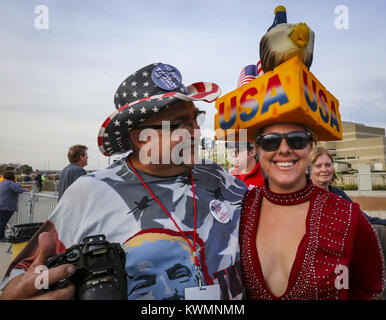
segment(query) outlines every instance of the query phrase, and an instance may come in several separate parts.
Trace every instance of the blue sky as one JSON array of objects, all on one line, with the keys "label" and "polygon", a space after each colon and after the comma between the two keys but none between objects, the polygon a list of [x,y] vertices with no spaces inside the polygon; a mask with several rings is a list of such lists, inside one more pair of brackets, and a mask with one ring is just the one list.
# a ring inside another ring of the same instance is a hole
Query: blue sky
[{"label": "blue sky", "polygon": [[[0,0],[0,120],[0,163],[26,163],[41,169],[60,169],[66,165],[68,147],[77,143],[89,146],[89,164],[86,169],[101,169],[107,165],[107,159],[98,150],[96,139],[101,123],[114,111],[113,96],[119,84],[132,72],[152,62],[162,62],[174,65],[181,71],[184,85],[199,81],[210,81],[219,84],[224,94],[236,88],[237,79],[243,66],[258,62],[259,41],[273,21],[273,10],[279,4],[286,6],[288,23],[306,22],[315,32],[314,60],[310,70],[340,101],[340,110],[343,120],[386,128],[385,21],[386,2],[381,0],[359,1],[328,1],[196,0],[165,0],[95,1],[85,0]],[[346,5],[349,11],[349,30],[335,29],[335,8],[339,5]],[[33,24],[38,16],[34,10],[39,4],[48,7],[49,30],[37,30]],[[197,105],[208,112],[205,128],[213,127],[214,103]]]}]

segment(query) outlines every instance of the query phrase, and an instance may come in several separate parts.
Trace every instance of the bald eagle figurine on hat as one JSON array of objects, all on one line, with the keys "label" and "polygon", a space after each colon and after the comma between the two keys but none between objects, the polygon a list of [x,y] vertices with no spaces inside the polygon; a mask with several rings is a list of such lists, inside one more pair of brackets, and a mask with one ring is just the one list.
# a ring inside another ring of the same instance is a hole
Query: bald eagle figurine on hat
[{"label": "bald eagle figurine on hat", "polygon": [[260,42],[260,59],[264,73],[272,70],[279,65],[297,55],[309,69],[312,63],[313,58],[314,36],[314,32],[305,23],[289,24],[287,22],[286,10],[284,6],[278,6],[275,10],[275,18],[273,24],[262,38]]}]

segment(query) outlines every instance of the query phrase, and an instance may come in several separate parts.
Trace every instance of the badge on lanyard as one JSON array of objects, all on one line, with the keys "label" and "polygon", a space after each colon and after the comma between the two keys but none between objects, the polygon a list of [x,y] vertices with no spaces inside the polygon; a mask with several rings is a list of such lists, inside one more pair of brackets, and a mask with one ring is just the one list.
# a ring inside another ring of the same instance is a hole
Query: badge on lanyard
[{"label": "badge on lanyard", "polygon": [[185,288],[185,300],[220,300],[221,298],[220,293],[220,288],[218,284],[214,284],[216,285],[213,285],[198,287]]},{"label": "badge on lanyard", "polygon": [[184,293],[185,291],[185,300],[220,300],[221,298],[221,293],[220,289],[219,284],[210,285],[206,286],[202,286],[202,274],[200,266],[195,265],[197,266],[196,267],[199,285],[198,287],[193,287],[185,288]]},{"label": "badge on lanyard", "polygon": [[224,203],[218,200],[212,200],[209,205],[209,207],[210,211],[215,219],[221,223],[228,223],[230,220],[230,214],[227,207],[226,207]]}]

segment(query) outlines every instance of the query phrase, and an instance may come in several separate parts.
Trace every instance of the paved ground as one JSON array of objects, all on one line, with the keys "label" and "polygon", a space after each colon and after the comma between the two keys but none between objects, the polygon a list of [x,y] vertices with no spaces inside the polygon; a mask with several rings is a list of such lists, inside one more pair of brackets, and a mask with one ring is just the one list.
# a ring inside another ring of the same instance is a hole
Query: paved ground
[{"label": "paved ground", "polygon": [[1,281],[11,261],[12,255],[12,251],[11,251],[8,253],[7,251],[10,246],[10,244],[8,243],[0,243],[0,279]]},{"label": "paved ground", "polygon": [[349,190],[345,190],[346,193],[351,197],[351,196],[362,197],[364,196],[369,197],[385,197],[386,199],[386,191],[361,191],[355,190],[351,191]]},{"label": "paved ground", "polygon": [[378,211],[386,211],[386,196],[385,198],[381,197],[357,197],[351,196],[351,199],[355,202],[359,203],[360,206],[362,210],[367,211],[365,210]]},{"label": "paved ground", "polygon": [[375,216],[380,217],[386,219],[386,191],[345,191],[353,201],[359,203],[361,209],[371,216]]}]

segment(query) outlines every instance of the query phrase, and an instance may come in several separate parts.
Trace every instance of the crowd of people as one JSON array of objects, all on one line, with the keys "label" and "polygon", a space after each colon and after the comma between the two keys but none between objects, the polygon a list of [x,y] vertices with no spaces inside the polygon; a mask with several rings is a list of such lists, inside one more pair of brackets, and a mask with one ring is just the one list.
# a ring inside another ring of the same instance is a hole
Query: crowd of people
[{"label": "crowd of people", "polygon": [[[166,64],[156,63],[141,68],[122,81],[114,97],[115,109],[103,123],[98,134],[98,147],[105,156],[129,152],[128,156],[120,158],[107,168],[86,175],[83,167],[87,165],[87,147],[78,145],[70,149],[68,156],[70,164],[62,171],[58,204],[49,218],[10,265],[1,285],[3,299],[71,299],[77,290],[73,284],[54,290],[45,290],[35,285],[35,267],[46,264],[47,259],[56,253],[61,253],[87,236],[103,233],[110,242],[121,244],[125,251],[128,299],[184,299],[188,297],[218,299],[301,300],[334,299],[375,299],[381,294],[385,287],[384,259],[377,235],[370,223],[384,224],[385,220],[372,220],[343,191],[331,185],[334,175],[332,158],[325,149],[315,148],[318,138],[312,129],[300,123],[271,121],[255,132],[255,143],[234,144],[235,169],[230,173],[216,163],[197,162],[195,157],[200,128],[205,112],[197,108],[194,101],[212,102],[222,93],[215,83],[195,83],[185,87],[178,69]],[[48,270],[50,285],[77,272],[72,264],[63,264]],[[23,192],[6,176],[8,188],[14,193]],[[152,134],[144,137],[146,130]],[[343,273],[342,284],[338,281]]]}]

